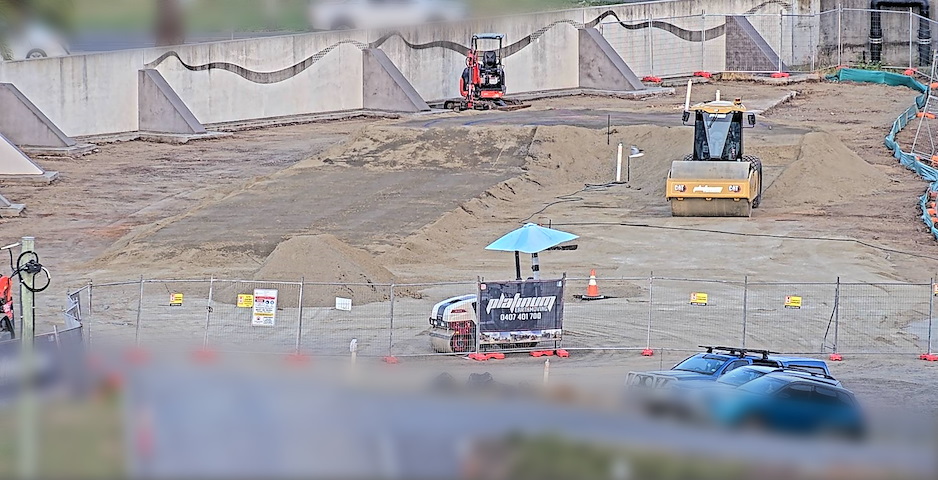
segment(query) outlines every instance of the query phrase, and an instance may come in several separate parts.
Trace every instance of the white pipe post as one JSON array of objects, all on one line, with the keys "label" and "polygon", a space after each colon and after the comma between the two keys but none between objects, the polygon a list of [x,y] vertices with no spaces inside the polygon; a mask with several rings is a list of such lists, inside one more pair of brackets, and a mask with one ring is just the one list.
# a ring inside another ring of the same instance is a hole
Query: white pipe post
[{"label": "white pipe post", "polygon": [[617,161],[616,174],[616,178],[615,183],[621,183],[622,164],[623,156],[623,144],[620,142],[618,145]]},{"label": "white pipe post", "polygon": [[690,107],[691,95],[693,81],[692,79],[688,79],[686,92],[685,101],[684,111],[689,111]]}]

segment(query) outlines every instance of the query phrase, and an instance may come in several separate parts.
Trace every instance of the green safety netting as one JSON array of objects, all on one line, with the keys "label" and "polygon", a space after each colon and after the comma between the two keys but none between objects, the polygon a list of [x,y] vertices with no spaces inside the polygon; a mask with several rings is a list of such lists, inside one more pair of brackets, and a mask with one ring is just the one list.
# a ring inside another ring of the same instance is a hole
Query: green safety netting
[{"label": "green safety netting", "polygon": [[891,86],[905,86],[924,94],[929,89],[926,85],[919,82],[912,77],[907,75],[887,72],[844,68],[833,75],[826,77],[831,80],[874,83],[885,84]]},{"label": "green safety netting", "polygon": [[938,192],[938,169],[922,162],[917,156],[903,150],[896,140],[896,135],[914,119],[924,105],[928,92],[930,88],[909,76],[886,72],[851,69],[844,68],[839,70],[837,74],[827,77],[831,80],[878,83],[894,86],[906,86],[923,94],[916,98],[916,102],[900,115],[894,122],[889,133],[885,138],[884,143],[887,148],[891,150],[900,163],[916,173],[931,184],[928,190],[920,199],[923,220],[937,239],[938,237],[938,225],[927,212],[927,206],[930,192]]}]

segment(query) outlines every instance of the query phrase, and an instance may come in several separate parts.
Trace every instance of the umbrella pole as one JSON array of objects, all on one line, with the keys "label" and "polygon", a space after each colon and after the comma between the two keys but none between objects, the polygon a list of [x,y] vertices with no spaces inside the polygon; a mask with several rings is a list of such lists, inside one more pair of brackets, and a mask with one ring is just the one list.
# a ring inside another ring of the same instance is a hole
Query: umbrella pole
[{"label": "umbrella pole", "polygon": [[522,280],[521,272],[520,259],[520,252],[515,250],[516,277],[518,281]]},{"label": "umbrella pole", "polygon": [[532,266],[533,276],[534,280],[540,280],[539,265],[539,256],[537,252],[532,255]]}]

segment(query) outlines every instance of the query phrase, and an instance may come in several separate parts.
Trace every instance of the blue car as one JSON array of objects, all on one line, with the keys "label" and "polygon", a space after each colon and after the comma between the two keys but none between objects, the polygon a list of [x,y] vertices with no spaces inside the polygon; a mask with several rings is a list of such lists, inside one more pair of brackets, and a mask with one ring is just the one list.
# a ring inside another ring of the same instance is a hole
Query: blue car
[{"label": "blue car", "polygon": [[804,371],[830,376],[830,371],[825,361],[810,358],[781,356],[766,350],[748,350],[744,348],[700,346],[707,352],[693,355],[666,371],[640,372],[629,372],[625,386],[659,388],[673,385],[674,382],[693,381],[715,381],[724,375],[741,367],[753,365],[777,368],[797,368]]},{"label": "blue car", "polygon": [[853,393],[843,387],[835,380],[818,375],[804,375],[797,372],[783,372],[768,373],[745,383],[736,388],[722,391],[720,396],[707,403],[711,420],[720,425],[731,427],[747,427],[796,433],[831,433],[853,438],[860,438],[864,432],[864,417]]}]

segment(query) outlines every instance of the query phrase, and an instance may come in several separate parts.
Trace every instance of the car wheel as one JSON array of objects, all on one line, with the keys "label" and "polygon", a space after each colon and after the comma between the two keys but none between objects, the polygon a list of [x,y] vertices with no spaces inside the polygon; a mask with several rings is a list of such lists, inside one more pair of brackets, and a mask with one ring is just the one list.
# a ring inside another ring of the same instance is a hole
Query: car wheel
[{"label": "car wheel", "polygon": [[26,58],[27,59],[45,58],[48,56],[44,50],[40,49],[32,49],[27,53]]}]

